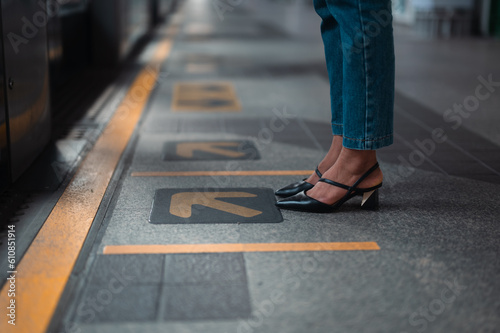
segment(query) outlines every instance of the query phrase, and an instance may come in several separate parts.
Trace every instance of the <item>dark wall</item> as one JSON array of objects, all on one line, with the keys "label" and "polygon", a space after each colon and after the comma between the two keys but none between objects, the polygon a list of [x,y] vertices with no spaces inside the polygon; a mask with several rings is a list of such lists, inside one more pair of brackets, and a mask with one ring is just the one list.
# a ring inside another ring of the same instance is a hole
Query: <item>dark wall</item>
[{"label": "dark wall", "polygon": [[[6,105],[5,92],[6,87],[5,84],[5,71],[3,59],[3,39],[0,38],[0,193],[7,187],[10,182],[10,160],[8,148],[9,147],[8,142],[7,130],[8,130]],[[1,20],[2,15],[1,6],[0,8],[0,36],[3,36]]]},{"label": "dark wall", "polygon": [[494,1],[496,0],[492,1],[491,15],[490,20],[490,30],[492,34],[493,35],[500,38],[500,1]]},{"label": "dark wall", "polygon": [[18,0],[14,1],[1,1],[2,17],[1,21],[2,27],[3,48],[4,86],[9,85],[4,90],[8,129],[8,136],[11,177],[13,182],[23,173],[42,151],[50,138],[51,126],[51,121],[49,104],[50,98],[49,73],[47,47],[47,14],[44,7],[45,1],[27,0]]}]

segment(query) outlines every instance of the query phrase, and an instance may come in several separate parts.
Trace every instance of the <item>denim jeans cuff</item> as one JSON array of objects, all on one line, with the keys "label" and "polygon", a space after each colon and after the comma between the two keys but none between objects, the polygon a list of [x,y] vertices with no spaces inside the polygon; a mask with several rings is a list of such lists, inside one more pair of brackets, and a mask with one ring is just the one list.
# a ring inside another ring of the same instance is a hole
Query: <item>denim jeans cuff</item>
[{"label": "denim jeans cuff", "polygon": [[332,123],[332,132],[334,136],[337,135],[343,136],[343,125],[339,124],[336,124]]},{"label": "denim jeans cuff", "polygon": [[382,148],[391,145],[393,142],[393,134],[391,134],[386,136],[378,138],[370,139],[371,140],[357,139],[343,137],[343,146],[346,148],[358,150],[374,150]]}]

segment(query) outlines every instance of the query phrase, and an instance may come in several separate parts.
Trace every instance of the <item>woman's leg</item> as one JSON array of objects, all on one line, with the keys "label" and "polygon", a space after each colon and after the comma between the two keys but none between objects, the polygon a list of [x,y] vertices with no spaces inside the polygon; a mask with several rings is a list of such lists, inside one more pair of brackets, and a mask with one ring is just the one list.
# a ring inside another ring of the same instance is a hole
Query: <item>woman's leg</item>
[{"label": "woman's leg", "polygon": [[374,150],[392,144],[393,140],[394,71],[394,50],[391,7],[391,2],[387,0],[325,0],[332,15],[339,23],[343,56],[342,106],[343,112],[343,147],[360,150]]},{"label": "woman's leg", "polygon": [[[343,123],[342,77],[343,75],[343,56],[341,47],[340,30],[339,24],[332,15],[327,5],[326,0],[314,0],[314,7],[318,15],[322,18],[321,31],[324,44],[325,55],[330,84],[331,112],[332,113],[331,120],[333,136],[330,148],[323,160],[319,163],[318,168],[320,172],[324,172],[334,165],[340,153],[342,147]],[[312,184],[316,184],[319,178],[315,172],[306,181]]]},{"label": "woman's leg", "polygon": [[[371,167],[377,162],[375,149],[390,145],[393,139],[394,68],[394,51],[390,2],[386,0],[325,0],[330,12],[339,24],[341,37],[343,56],[343,83],[342,87],[343,115],[343,147],[338,158],[333,166],[323,174],[324,178],[348,185],[352,185]],[[315,187],[307,192],[309,196],[327,204],[332,204],[345,195],[346,190],[324,183],[317,183]],[[380,184],[383,178],[382,171],[378,169],[362,182],[359,187],[366,188]]]}]

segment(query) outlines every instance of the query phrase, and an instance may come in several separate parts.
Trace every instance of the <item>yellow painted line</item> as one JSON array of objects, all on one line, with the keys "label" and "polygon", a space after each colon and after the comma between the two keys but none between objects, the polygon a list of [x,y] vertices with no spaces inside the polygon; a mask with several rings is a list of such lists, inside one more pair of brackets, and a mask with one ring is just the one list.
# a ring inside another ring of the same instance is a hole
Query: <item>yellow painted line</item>
[{"label": "yellow painted line", "polygon": [[184,82],[180,83],[176,83],[174,87],[171,110],[175,112],[237,112],[241,111],[241,104],[238,99],[234,88],[232,84],[228,82]]},{"label": "yellow painted line", "polygon": [[315,171],[312,170],[264,170],[260,171],[195,171],[173,172],[135,172],[131,173],[131,177],[181,177],[204,176],[293,176],[297,175],[298,176],[303,175],[301,176],[309,175]]},{"label": "yellow painted line", "polygon": [[[151,63],[139,73],[122,102],[93,148],[87,155],[71,182],[66,189],[17,267],[16,288],[16,326],[8,325],[5,314],[0,323],[0,332],[10,332],[37,333],[46,331],[93,221],[117,164],[132,134],[157,80],[161,64],[169,54],[172,46],[173,36],[177,30],[174,25],[167,30],[167,38],[159,44]],[[9,284],[5,284],[0,295],[0,308],[5,310],[10,300],[8,296]]]},{"label": "yellow painted line", "polygon": [[104,248],[103,253],[107,255],[128,254],[170,254],[193,253],[221,253],[244,252],[295,252],[318,251],[366,251],[381,250],[376,242],[319,242],[317,243],[250,243],[246,244],[242,243],[228,244],[190,244],[168,245],[109,245]]}]

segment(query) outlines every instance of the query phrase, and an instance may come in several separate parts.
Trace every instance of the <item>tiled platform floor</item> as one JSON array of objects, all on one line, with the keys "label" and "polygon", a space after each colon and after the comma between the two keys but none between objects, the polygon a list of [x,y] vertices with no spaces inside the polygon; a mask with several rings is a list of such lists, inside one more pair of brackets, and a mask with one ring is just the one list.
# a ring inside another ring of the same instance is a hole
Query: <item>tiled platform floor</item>
[{"label": "tiled platform floor", "polygon": [[[235,223],[218,223],[213,207],[199,210],[212,223],[155,224],[149,223],[156,190],[176,189],[180,192],[200,188],[242,190],[250,188],[276,189],[303,176],[139,176],[132,173],[150,172],[312,170],[331,143],[328,87],[317,17],[311,6],[301,2],[247,1],[220,16],[209,1],[189,0],[181,7],[181,23],[170,57],[162,66],[164,77],[152,93],[149,104],[117,170],[115,190],[107,195],[107,204],[102,206],[51,327],[54,332],[297,332],[471,332],[492,333],[500,330],[499,232],[500,149],[493,118],[488,124],[487,115],[498,109],[499,93],[495,92],[470,119],[463,119],[463,125],[455,128],[442,117],[443,109],[463,100],[478,83],[474,79],[498,68],[498,60],[489,54],[500,47],[493,41],[446,41],[442,43],[419,39],[396,27],[396,46],[398,55],[395,127],[395,145],[380,151],[379,156],[385,177],[379,212],[360,211],[358,201],[350,203],[334,214],[311,214],[283,211],[277,223],[259,223],[258,215],[250,224],[235,216]],[[162,253],[111,255],[104,253],[106,246],[260,243],[298,243],[303,242],[377,242],[380,251],[343,251],[183,254]],[[171,108],[175,84],[186,81],[225,82],[233,86],[242,108],[239,112],[174,112]],[[259,153],[252,159],[170,159],[166,153],[167,145],[193,141],[210,142],[253,142]],[[471,45],[480,45],[480,52],[465,59],[459,55]],[[437,129],[448,138],[439,143],[432,134]],[[241,198],[228,198],[224,202],[241,205]],[[166,206],[163,214],[172,213]]]}]

